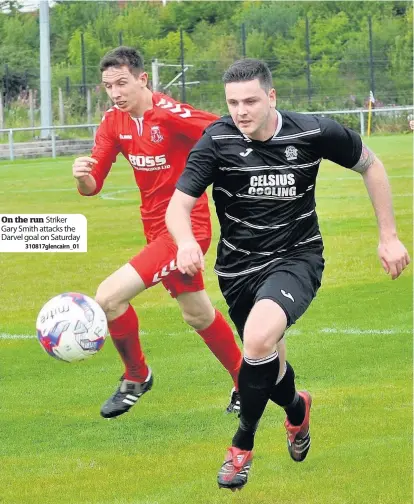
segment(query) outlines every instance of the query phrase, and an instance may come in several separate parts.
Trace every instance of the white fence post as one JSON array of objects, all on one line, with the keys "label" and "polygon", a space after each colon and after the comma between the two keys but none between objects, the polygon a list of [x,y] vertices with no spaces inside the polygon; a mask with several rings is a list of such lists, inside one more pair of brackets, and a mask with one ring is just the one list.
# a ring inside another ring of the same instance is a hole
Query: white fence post
[{"label": "white fence post", "polygon": [[58,91],[59,111],[59,119],[60,125],[64,125],[65,124],[64,109],[63,95],[62,88],[59,87]]},{"label": "white fence post", "polygon": [[52,158],[56,158],[56,130],[54,129],[52,129],[51,133],[52,151]]},{"label": "white fence post", "polygon": [[33,127],[34,127],[35,123],[34,114],[34,107],[33,90],[31,89],[29,89],[29,116],[30,126]]},{"label": "white fence post", "polygon": [[360,111],[360,135],[363,136],[365,135],[365,128],[364,115],[363,111]]},{"label": "white fence post", "polygon": [[[97,129],[99,124],[86,123],[88,124],[70,125],[62,125],[55,127],[51,126],[46,129],[51,137],[52,155],[54,159],[57,155],[57,137],[56,130],[61,130],[83,128],[87,128],[93,135],[93,141],[94,141]],[[392,117],[399,121],[403,120],[406,121],[406,130],[409,130],[408,120],[414,110],[414,105],[405,106],[385,107],[377,109],[372,113],[383,115],[390,112]],[[369,111],[366,109],[352,109],[350,110],[329,110],[331,111],[301,112],[304,114],[320,115],[325,116],[347,114],[356,114],[359,119],[359,124],[361,136],[365,135],[365,118],[364,114]],[[45,130],[44,126],[40,127],[14,128],[0,128],[0,136],[3,134],[8,134],[9,154],[9,159],[13,161],[17,155],[21,154],[16,147],[20,144],[14,144],[14,139],[13,135],[15,131],[28,131]],[[410,115],[406,113],[410,111]]]},{"label": "white fence post", "polygon": [[87,121],[89,125],[92,121],[92,103],[91,90],[89,87],[87,90]]},{"label": "white fence post", "polygon": [[4,127],[4,114],[3,97],[3,93],[1,89],[0,91],[0,129],[3,129]]},{"label": "white fence post", "polygon": [[13,129],[10,129],[9,132],[9,150],[10,160],[13,161],[14,161],[14,156],[13,139]]}]

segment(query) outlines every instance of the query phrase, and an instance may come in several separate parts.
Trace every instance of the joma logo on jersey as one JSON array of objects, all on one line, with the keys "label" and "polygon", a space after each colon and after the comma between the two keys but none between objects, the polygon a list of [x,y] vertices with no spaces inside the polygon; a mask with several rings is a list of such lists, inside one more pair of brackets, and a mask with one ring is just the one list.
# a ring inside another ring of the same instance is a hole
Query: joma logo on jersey
[{"label": "joma logo on jersey", "polygon": [[162,166],[166,164],[166,156],[164,155],[152,156],[129,155],[129,160],[131,164],[135,167],[139,168],[146,167],[158,167]]}]

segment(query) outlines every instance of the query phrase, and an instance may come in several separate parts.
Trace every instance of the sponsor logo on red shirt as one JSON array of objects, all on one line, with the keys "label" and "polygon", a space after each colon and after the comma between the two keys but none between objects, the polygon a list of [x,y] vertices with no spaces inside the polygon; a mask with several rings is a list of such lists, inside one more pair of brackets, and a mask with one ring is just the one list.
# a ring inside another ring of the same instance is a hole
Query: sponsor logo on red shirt
[{"label": "sponsor logo on red shirt", "polygon": [[135,155],[129,154],[128,157],[130,164],[137,170],[143,170],[148,171],[170,169],[171,165],[167,163],[166,156],[165,154],[154,156]]}]

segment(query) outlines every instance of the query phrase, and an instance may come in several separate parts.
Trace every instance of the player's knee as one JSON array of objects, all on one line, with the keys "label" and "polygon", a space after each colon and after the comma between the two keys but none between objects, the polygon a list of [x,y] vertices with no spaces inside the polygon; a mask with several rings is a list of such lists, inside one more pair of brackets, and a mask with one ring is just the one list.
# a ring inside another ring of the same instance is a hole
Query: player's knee
[{"label": "player's knee", "polygon": [[196,330],[202,330],[207,328],[213,322],[214,318],[214,313],[212,313],[208,310],[193,310],[189,311],[185,309],[182,313],[183,318],[185,322]]},{"label": "player's knee", "polygon": [[252,331],[245,331],[243,340],[244,350],[245,354],[254,359],[264,357],[273,353],[276,349],[276,343],[277,339],[272,335],[266,333],[259,330]]},{"label": "player's knee", "polygon": [[104,280],[99,286],[96,293],[95,298],[97,302],[102,308],[109,319],[115,318],[111,316],[115,314],[120,310],[122,304],[118,298],[114,294],[108,286]]}]

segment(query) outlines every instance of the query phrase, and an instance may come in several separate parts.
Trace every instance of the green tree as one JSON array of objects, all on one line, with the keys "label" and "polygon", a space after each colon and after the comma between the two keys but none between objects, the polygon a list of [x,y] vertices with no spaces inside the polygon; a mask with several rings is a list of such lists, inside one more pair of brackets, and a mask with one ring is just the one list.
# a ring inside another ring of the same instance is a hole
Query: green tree
[{"label": "green tree", "polygon": [[254,29],[247,35],[246,46],[246,55],[249,57],[257,58],[265,60],[268,60],[272,58],[272,38],[267,36],[264,32],[261,32],[255,29]]},{"label": "green tree", "polygon": [[302,2],[288,2],[278,1],[276,2],[244,2],[238,12],[234,14],[233,21],[238,25],[245,24],[247,33],[253,30],[262,32],[269,37],[274,37],[275,35],[286,36],[290,30],[303,15],[304,6]]},{"label": "green tree", "polygon": [[231,18],[243,3],[238,1],[230,2],[208,1],[186,1],[184,2],[168,2],[164,9],[162,19],[163,25],[163,29],[168,30],[176,30],[177,27],[185,29],[187,31],[191,31],[196,28],[197,24],[202,21],[206,21],[208,24],[213,25]]},{"label": "green tree", "polygon": [[[411,104],[413,96],[413,73],[412,69],[413,41],[412,32],[408,29],[402,29],[400,34],[395,37],[395,44],[391,47],[389,52],[390,70],[390,79],[400,100],[402,103]],[[411,7],[406,13],[403,19],[404,24],[409,27],[413,25],[413,10]]]},{"label": "green tree", "polygon": [[[138,48],[144,56],[149,71],[151,58],[158,58],[161,63],[180,64],[180,28],[184,29],[185,63],[192,65],[186,74],[186,81],[200,82],[188,87],[187,99],[195,105],[225,111],[221,80],[223,72],[233,61],[242,57],[241,25],[245,26],[247,56],[265,59],[273,72],[281,106],[302,109],[308,106],[307,62],[305,16],[309,19],[310,37],[311,108],[362,106],[370,90],[368,16],[372,18],[374,71],[376,98],[385,103],[412,103],[413,6],[406,1],[322,1],[318,2],[260,1],[213,2],[209,1],[168,2],[165,7],[159,2],[58,1],[50,11],[52,82],[54,88],[64,87],[68,76],[73,89],[82,84],[80,32],[84,34],[87,77],[88,86],[100,82],[98,64],[104,53],[118,45],[121,32],[124,44]],[[17,90],[26,77],[32,86],[39,87],[39,32],[37,12],[25,13],[18,10],[19,1],[0,0],[0,79],[4,76],[6,63],[9,81],[15,82]],[[161,66],[160,79],[165,85],[176,75],[179,68]],[[172,86],[168,91],[179,98],[179,87]],[[11,8],[1,11],[2,6]]]},{"label": "green tree", "polygon": [[39,44],[37,16],[30,13],[23,13],[16,11],[9,14],[0,14],[0,37],[2,41],[0,48],[0,60],[2,64],[0,67],[0,77],[2,84],[2,88],[6,91],[8,101],[17,96],[22,88],[29,87],[36,83],[39,73],[38,64],[34,66],[33,63],[39,61]]},{"label": "green tree", "polygon": [[15,13],[21,8],[21,4],[19,1],[15,0],[0,0],[0,12]]}]

